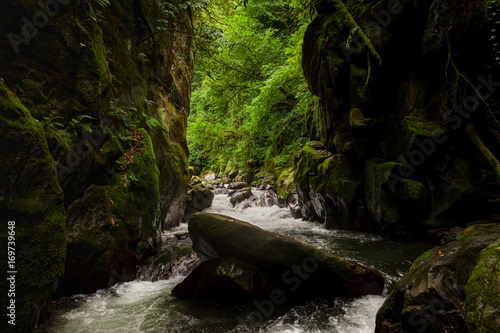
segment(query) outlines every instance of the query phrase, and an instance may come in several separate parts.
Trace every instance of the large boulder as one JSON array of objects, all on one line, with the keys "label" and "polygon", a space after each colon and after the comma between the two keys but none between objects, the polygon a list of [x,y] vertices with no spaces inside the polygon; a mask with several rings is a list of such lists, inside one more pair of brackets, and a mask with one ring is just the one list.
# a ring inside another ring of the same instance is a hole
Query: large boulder
[{"label": "large boulder", "polygon": [[244,182],[232,182],[230,183],[229,183],[227,188],[231,190],[243,189],[244,188],[249,187],[249,184]]},{"label": "large boulder", "polygon": [[218,303],[237,303],[254,299],[266,299],[272,291],[279,288],[279,284],[255,266],[239,259],[232,257],[223,257],[217,259],[206,261],[199,266],[185,279],[172,290],[173,296],[210,301],[214,301]]},{"label": "large boulder", "polygon": [[233,207],[247,199],[249,199],[253,195],[250,187],[246,187],[229,193],[230,199],[230,203],[231,203]]},{"label": "large boulder", "polygon": [[384,333],[395,332],[500,332],[499,300],[500,296],[499,284],[500,272],[497,266],[500,246],[500,224],[484,224],[469,227],[454,241],[446,245],[435,247],[417,258],[410,269],[396,285],[377,314],[376,332]]},{"label": "large boulder", "polygon": [[214,260],[226,256],[232,256],[256,266],[280,283],[281,290],[292,297],[311,297],[315,296],[334,297],[339,296],[356,297],[368,294],[380,294],[384,286],[384,280],[381,275],[369,269],[335,256],[317,248],[313,247],[291,238],[281,236],[227,216],[203,213],[196,213],[191,216],[189,224],[189,230],[193,243],[193,247],[202,261]]},{"label": "large boulder", "polygon": [[187,221],[190,215],[197,212],[201,212],[202,210],[211,206],[215,195],[213,191],[212,191],[201,182],[201,179],[198,183],[198,177],[193,177],[190,185],[190,189],[187,196],[187,201],[183,221]]}]

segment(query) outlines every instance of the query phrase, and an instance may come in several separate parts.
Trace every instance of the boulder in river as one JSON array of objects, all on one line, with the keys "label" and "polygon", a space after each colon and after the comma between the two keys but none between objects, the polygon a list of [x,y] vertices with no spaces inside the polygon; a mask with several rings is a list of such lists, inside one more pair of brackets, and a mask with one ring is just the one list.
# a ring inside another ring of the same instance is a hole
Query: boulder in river
[{"label": "boulder in river", "polygon": [[[188,191],[186,207],[183,219],[183,221],[187,221],[190,215],[194,213],[199,212],[206,208],[210,207],[215,196],[214,192],[205,186],[201,181],[190,184],[190,190]],[[195,178],[194,176],[192,180]]]},{"label": "boulder in river", "polygon": [[377,314],[377,321],[376,333],[403,332],[500,332],[500,266],[499,262],[500,252],[500,224],[488,224],[468,226],[455,242],[433,248],[417,258],[410,269],[396,285]]},{"label": "boulder in river", "polygon": [[235,257],[258,267],[280,284],[280,291],[293,298],[298,297],[313,297],[317,296],[332,297],[342,296],[351,297],[357,297],[368,294],[379,294],[383,291],[384,280],[381,275],[367,268],[335,256],[322,250],[288,237],[278,235],[255,226],[223,215],[203,213],[196,213],[191,216],[189,223],[190,236],[193,242],[193,247],[201,261],[213,260],[227,256]]},{"label": "boulder in river", "polygon": [[243,182],[232,182],[228,184],[228,189],[233,190],[242,189],[250,186],[247,183]]},{"label": "boulder in river", "polygon": [[271,292],[279,287],[279,284],[263,272],[256,266],[239,259],[225,256],[217,259],[206,261],[199,266],[185,279],[172,290],[172,295],[180,297],[212,301],[219,303],[237,303],[254,299],[265,299]]},{"label": "boulder in river", "polygon": [[250,187],[247,187],[242,189],[236,190],[236,191],[229,194],[231,197],[230,201],[233,207],[237,205],[238,203],[242,202],[247,199],[248,199],[253,195]]}]

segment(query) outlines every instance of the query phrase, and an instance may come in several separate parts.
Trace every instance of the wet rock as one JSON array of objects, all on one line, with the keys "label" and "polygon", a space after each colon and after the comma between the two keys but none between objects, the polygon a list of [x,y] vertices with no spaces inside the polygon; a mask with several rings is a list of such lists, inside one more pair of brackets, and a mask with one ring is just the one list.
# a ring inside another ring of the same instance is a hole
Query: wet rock
[{"label": "wet rock", "polygon": [[202,261],[212,260],[226,256],[236,257],[260,268],[267,274],[280,283],[282,291],[293,297],[312,297],[317,296],[334,297],[339,296],[356,297],[368,294],[379,294],[383,291],[384,280],[381,275],[369,269],[337,257],[326,252],[293,239],[275,234],[264,230],[245,222],[239,221],[230,217],[214,214],[198,213],[191,216],[189,227],[190,235],[193,242],[193,247]]},{"label": "wet rock", "polygon": [[499,330],[498,315],[500,290],[498,288],[498,280],[500,273],[497,266],[500,237],[500,224],[495,224],[471,226],[464,230],[457,240],[445,245],[433,248],[417,258],[410,269],[396,285],[377,314],[377,323],[376,332],[384,333],[389,332],[415,332],[419,331],[438,332],[491,332]]},{"label": "wet rock", "polygon": [[263,299],[268,298],[271,292],[279,287],[278,283],[263,272],[256,266],[236,258],[224,256],[216,259],[205,261],[192,272],[179,284],[172,291],[172,295],[185,298],[221,303],[235,304],[255,299]]},{"label": "wet rock", "polygon": [[186,222],[191,214],[202,211],[202,210],[211,206],[214,198],[215,194],[202,183],[200,178],[200,182],[196,182],[195,185],[191,185],[191,188],[188,192],[185,212],[184,214],[183,221]]},{"label": "wet rock", "polygon": [[227,188],[231,190],[243,189],[244,188],[249,187],[249,185],[247,183],[243,182],[233,182],[229,183]]},{"label": "wet rock", "polygon": [[177,238],[175,239],[181,240],[185,240],[189,238],[189,233],[185,232],[180,232],[182,233],[177,233],[173,235]]},{"label": "wet rock", "polygon": [[470,332],[500,332],[500,237],[497,240],[481,251],[475,267],[469,279],[465,288],[465,292],[466,296],[465,300],[466,320]]},{"label": "wet rock", "polygon": [[262,206],[267,207],[271,207],[275,205],[278,205],[278,197],[276,193],[268,190],[261,195],[259,199],[259,205]]},{"label": "wet rock", "polygon": [[262,167],[258,173],[256,173],[251,184],[252,184],[252,186],[256,187],[260,190],[268,190],[275,189],[276,185],[276,177],[272,171],[272,166],[270,165],[264,165],[266,166]]},{"label": "wet rock", "polygon": [[202,173],[201,177],[202,181],[207,182],[214,182],[216,178],[216,174],[211,171],[206,171]]},{"label": "wet rock", "polygon": [[353,222],[356,204],[356,197],[360,183],[357,179],[358,175],[345,154],[337,154],[333,155],[324,149],[321,142],[313,141],[307,143],[296,158],[296,162],[294,166],[294,178],[302,215],[307,219],[322,220],[327,228],[340,228],[345,229],[356,228]]},{"label": "wet rock", "polygon": [[277,181],[277,191],[278,207],[283,208],[288,207],[294,218],[301,218],[302,216],[300,206],[299,204],[297,191],[294,180],[293,168],[288,168],[281,173]]},{"label": "wet rock", "polygon": [[226,195],[230,193],[230,190],[227,189],[223,187],[218,187],[220,188],[216,188],[213,190],[214,194],[219,195]]},{"label": "wet rock", "polygon": [[248,199],[253,195],[250,187],[246,187],[246,188],[241,189],[234,192],[230,194],[231,198],[230,201],[233,207],[242,202]]}]

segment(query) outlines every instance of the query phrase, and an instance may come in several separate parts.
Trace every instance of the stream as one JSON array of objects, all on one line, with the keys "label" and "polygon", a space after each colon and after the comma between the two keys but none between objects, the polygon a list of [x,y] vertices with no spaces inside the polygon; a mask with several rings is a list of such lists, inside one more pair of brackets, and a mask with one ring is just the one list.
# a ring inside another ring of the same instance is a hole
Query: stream
[{"label": "stream", "polygon": [[[279,332],[288,333],[303,332],[372,333],[375,328],[375,315],[384,301],[387,291],[381,296],[366,296],[356,299],[311,300],[311,301],[276,307],[263,316],[253,304],[243,306],[223,306],[175,298],[171,294],[171,290],[188,275],[189,259],[174,268],[168,280],[147,281],[139,280],[117,285],[90,295],[77,295],[55,301],[55,309],[48,324],[39,328],[36,332],[51,333],[173,332],[213,333],[234,332]],[[212,206],[204,212],[228,215],[243,221],[249,222],[269,231],[295,238],[328,251],[336,255],[379,271],[386,279],[386,287],[397,281],[410,266],[414,259],[430,247],[426,244],[393,241],[375,234],[350,231],[327,230],[319,223],[294,219],[289,211],[276,206],[266,207],[260,205],[261,200],[248,200],[232,208],[227,195],[220,194],[215,196]],[[187,225],[183,224],[163,234],[165,252],[174,249],[190,252],[191,240],[178,240],[174,235],[187,231]],[[252,190],[257,199],[267,194],[262,191]],[[155,272],[149,272],[149,276],[155,276]]]}]

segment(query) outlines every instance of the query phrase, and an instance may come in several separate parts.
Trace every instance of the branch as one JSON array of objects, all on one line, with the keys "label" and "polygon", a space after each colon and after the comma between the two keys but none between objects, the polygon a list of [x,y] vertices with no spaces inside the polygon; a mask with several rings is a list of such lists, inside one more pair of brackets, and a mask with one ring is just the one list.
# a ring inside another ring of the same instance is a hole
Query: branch
[{"label": "branch", "polygon": [[244,72],[238,69],[233,67],[222,61],[217,59],[213,59],[217,62],[224,66],[225,66],[230,69],[240,73],[249,77],[257,80],[262,81],[263,79],[254,75]]},{"label": "branch", "polygon": [[342,1],[343,0],[333,0],[347,19],[351,25],[354,29],[354,30],[358,30],[360,35],[370,51],[375,58],[379,61],[379,65],[381,66],[382,64],[382,60],[380,56],[375,49],[373,45],[367,35],[362,30],[356,22],[350,13],[345,5]]},{"label": "branch", "polygon": [[473,124],[469,123],[466,126],[467,133],[473,144],[485,157],[489,163],[493,168],[497,176],[499,183],[500,181],[500,163],[490,150],[486,147],[478,135],[474,128]]}]

